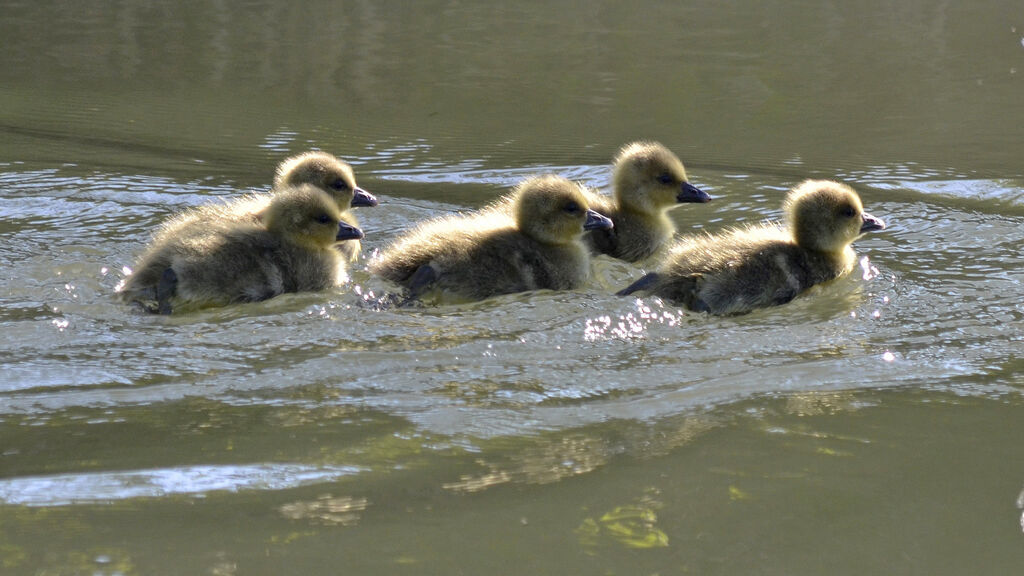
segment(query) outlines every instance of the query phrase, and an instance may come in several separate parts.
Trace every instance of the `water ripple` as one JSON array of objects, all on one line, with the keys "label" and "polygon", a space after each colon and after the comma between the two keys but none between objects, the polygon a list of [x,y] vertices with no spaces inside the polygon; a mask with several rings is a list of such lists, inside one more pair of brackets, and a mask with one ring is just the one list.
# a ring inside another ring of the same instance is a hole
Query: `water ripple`
[{"label": "water ripple", "polygon": [[[1020,269],[1021,217],[957,204],[900,188],[879,199],[879,190],[868,188],[868,209],[891,224],[889,229],[856,242],[864,263],[857,273],[782,307],[733,318],[713,318],[655,299],[616,298],[611,294],[644,273],[646,268],[598,257],[592,281],[579,291],[512,295],[473,304],[376,311],[365,302],[396,287],[368,275],[363,259],[352,267],[353,284],[328,293],[285,296],[267,302],[220,308],[167,319],[133,314],[111,297],[120,272],[173,202],[195,203],[231,189],[131,176],[88,174],[67,183],[72,190],[46,192],[45,183],[60,179],[62,172],[43,170],[14,182],[0,209],[38,223],[0,248],[9,266],[9,278],[0,280],[0,317],[5,367],[0,383],[4,414],[44,414],[81,407],[111,407],[179,402],[194,395],[232,404],[296,404],[379,410],[431,433],[487,437],[569,428],[620,418],[655,420],[715,404],[763,394],[959,382],[985,377],[1019,348],[1018,328],[1024,311]],[[761,175],[742,178],[704,173],[710,184],[727,192],[708,205],[672,211],[681,229],[727,227],[741,221],[777,217],[787,184]],[[358,213],[370,232],[363,246],[368,257],[418,220],[462,207],[433,196],[423,201],[389,197],[386,206]],[[537,167],[492,170],[472,161],[382,174],[431,184],[441,177],[445,189],[509,183]],[[608,166],[541,166],[595,181],[607,180]],[[73,245],[57,241],[69,229],[83,239]],[[420,154],[417,148],[380,153]]]}]

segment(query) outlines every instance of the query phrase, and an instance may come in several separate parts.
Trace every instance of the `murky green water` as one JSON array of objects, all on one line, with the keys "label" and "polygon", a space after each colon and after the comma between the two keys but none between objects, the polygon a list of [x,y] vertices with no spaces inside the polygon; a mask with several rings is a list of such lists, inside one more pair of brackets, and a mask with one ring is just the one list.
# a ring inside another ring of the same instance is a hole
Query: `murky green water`
[{"label": "murky green water", "polygon": [[[218,2],[195,6],[51,1],[7,2],[0,9],[0,392],[0,574],[1012,574],[1024,567],[1024,376],[1024,163],[1024,10],[1009,0],[971,2],[531,3],[480,6],[440,2]],[[890,228],[856,243],[867,263],[852,276],[787,306],[733,318],[709,318],[651,300],[614,298],[643,268],[599,258],[591,284],[577,292],[510,295],[471,305],[378,311],[363,302],[389,288],[356,264],[351,287],[168,318],[135,315],[110,296],[156,224],[178,209],[268,186],[278,160],[317,147],[348,159],[382,206],[358,211],[371,253],[419,219],[483,204],[531,172],[552,171],[605,188],[617,147],[638,138],[658,139],[680,154],[693,181],[716,196],[712,204],[683,206],[672,213],[683,231],[777,217],[784,191],[804,177],[838,178],[853,185]]]}]

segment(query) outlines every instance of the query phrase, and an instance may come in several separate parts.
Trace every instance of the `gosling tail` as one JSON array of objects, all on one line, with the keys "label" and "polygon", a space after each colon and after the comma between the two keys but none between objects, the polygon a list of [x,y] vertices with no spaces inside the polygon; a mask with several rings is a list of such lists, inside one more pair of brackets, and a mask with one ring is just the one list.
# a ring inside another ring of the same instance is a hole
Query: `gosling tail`
[{"label": "gosling tail", "polygon": [[652,272],[647,274],[624,289],[616,293],[617,296],[626,296],[634,293],[634,292],[646,290],[654,286],[658,282],[660,281],[660,274]]}]

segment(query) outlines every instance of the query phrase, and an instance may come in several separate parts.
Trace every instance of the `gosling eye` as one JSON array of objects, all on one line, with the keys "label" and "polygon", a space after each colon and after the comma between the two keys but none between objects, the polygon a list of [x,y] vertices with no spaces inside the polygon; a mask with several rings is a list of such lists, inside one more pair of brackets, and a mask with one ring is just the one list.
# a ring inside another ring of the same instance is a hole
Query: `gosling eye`
[{"label": "gosling eye", "polygon": [[675,180],[669,173],[663,172],[657,176],[656,180],[661,184],[666,185],[673,184]]},{"label": "gosling eye", "polygon": [[320,214],[316,219],[317,222],[321,224],[327,224],[331,223],[331,218],[326,214]]},{"label": "gosling eye", "polygon": [[851,206],[847,205],[847,206],[842,207],[840,211],[840,215],[847,218],[853,218],[856,214],[856,210]]},{"label": "gosling eye", "polygon": [[582,207],[578,203],[574,201],[570,201],[563,206],[563,211],[569,214],[573,214],[574,215],[583,212]]},{"label": "gosling eye", "polygon": [[338,178],[331,182],[330,181],[329,187],[335,190],[344,190],[349,188],[348,184],[342,179]]}]

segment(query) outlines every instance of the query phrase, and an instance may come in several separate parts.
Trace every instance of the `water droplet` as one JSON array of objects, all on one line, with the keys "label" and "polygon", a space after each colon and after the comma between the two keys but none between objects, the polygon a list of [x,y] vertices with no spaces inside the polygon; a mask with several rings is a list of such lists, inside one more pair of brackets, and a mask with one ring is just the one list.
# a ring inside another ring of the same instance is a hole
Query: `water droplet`
[{"label": "water droplet", "polygon": [[882,355],[882,359],[887,362],[892,362],[895,360],[895,356],[892,352],[888,351],[887,351]]}]

